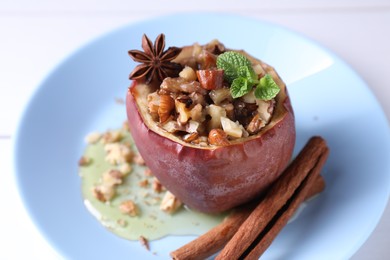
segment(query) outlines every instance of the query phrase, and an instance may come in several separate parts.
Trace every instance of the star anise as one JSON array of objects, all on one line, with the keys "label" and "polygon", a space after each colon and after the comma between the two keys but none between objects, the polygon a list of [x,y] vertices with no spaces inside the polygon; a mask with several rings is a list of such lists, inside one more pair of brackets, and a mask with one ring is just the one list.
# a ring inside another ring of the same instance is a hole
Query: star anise
[{"label": "star anise", "polygon": [[178,75],[182,68],[182,65],[172,62],[180,53],[182,49],[175,47],[169,47],[165,52],[165,35],[163,34],[158,35],[153,45],[150,39],[144,34],[142,40],[142,46],[143,52],[138,50],[131,50],[128,52],[130,56],[134,61],[143,63],[135,67],[135,68],[130,75],[129,78],[134,80],[137,79],[141,79],[145,80],[145,83],[148,84],[155,80],[161,83],[165,77],[174,77]]}]

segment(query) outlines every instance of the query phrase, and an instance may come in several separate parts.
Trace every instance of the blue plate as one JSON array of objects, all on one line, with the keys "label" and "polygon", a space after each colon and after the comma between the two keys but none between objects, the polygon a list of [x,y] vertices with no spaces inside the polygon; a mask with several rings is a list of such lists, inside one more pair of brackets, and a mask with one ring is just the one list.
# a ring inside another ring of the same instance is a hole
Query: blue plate
[{"label": "blue plate", "polygon": [[130,242],[117,237],[101,226],[84,207],[81,196],[77,162],[84,149],[83,137],[91,131],[120,127],[125,118],[125,106],[116,104],[115,99],[124,98],[129,84],[128,75],[135,65],[126,53],[130,49],[139,49],[143,32],[153,39],[161,32],[166,33],[167,45],[181,46],[198,42],[203,44],[216,38],[231,48],[242,48],[275,67],[288,86],[296,116],[297,138],[297,152],[312,135],[321,135],[328,141],[331,153],[323,173],[327,184],[326,191],[308,204],[296,220],[286,226],[265,254],[263,259],[347,259],[362,245],[376,225],[385,207],[390,192],[390,132],[386,118],[377,101],[365,83],[352,69],[339,58],[313,41],[280,27],[260,21],[232,15],[195,13],[164,17],[127,26],[102,37],[83,47],[67,59],[50,74],[33,95],[22,116],[16,137],[15,148],[15,170],[21,194],[32,218],[47,239],[64,257],[74,259],[145,259],[168,258],[168,253],[192,239],[192,237],[171,237],[154,242],[151,246],[158,256],[152,255],[135,242]]}]

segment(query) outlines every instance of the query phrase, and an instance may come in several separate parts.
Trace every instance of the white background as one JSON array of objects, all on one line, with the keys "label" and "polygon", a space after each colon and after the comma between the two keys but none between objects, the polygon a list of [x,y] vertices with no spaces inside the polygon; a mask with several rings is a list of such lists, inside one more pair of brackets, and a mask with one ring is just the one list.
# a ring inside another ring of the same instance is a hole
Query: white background
[{"label": "white background", "polygon": [[[108,0],[0,0],[0,187],[0,196],[2,203],[0,217],[0,259],[57,259],[61,258],[42,237],[31,222],[20,200],[14,181],[12,166],[12,142],[20,113],[35,89],[48,73],[62,60],[78,48],[104,33],[123,25],[157,16],[179,12],[202,11],[224,12],[249,16],[279,24],[305,35],[317,41],[338,55],[353,67],[369,85],[389,119],[390,115],[390,93],[387,89],[390,85],[389,61],[390,57],[390,1],[382,0],[340,0],[319,0],[315,1],[303,0],[250,1],[216,0],[181,1],[177,0],[162,1],[154,0],[142,1]],[[388,245],[390,238],[390,206],[388,206],[379,224],[365,244],[358,251],[352,259],[356,260],[369,259],[389,259],[390,249]],[[367,119],[362,119],[362,123],[367,123]]]}]

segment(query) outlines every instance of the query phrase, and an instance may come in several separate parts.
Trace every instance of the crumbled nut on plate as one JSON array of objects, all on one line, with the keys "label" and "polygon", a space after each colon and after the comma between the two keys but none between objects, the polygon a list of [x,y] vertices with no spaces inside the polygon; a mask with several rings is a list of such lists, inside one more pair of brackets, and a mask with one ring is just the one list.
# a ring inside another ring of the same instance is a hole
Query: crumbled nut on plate
[{"label": "crumbled nut on plate", "polygon": [[160,205],[160,209],[168,213],[173,213],[177,210],[178,210],[181,205],[182,205],[181,201],[174,196],[171,192],[167,191],[164,196],[162,201]]},{"label": "crumbled nut on plate", "polygon": [[160,193],[163,189],[163,187],[159,180],[155,177],[153,178],[153,182],[152,186],[154,191],[158,193]]},{"label": "crumbled nut on plate", "polygon": [[121,171],[115,169],[111,169],[103,173],[102,178],[102,183],[107,186],[113,186],[121,184],[123,180],[124,175],[123,174]]},{"label": "crumbled nut on plate", "polygon": [[85,138],[85,142],[89,144],[93,144],[99,141],[102,135],[100,133],[96,132],[91,132],[93,133],[89,133]]},{"label": "crumbled nut on plate", "polygon": [[128,163],[124,163],[120,165],[119,170],[125,175],[129,174],[132,170],[132,168],[130,164]]},{"label": "crumbled nut on plate", "polygon": [[148,241],[144,236],[140,236],[139,239],[140,242],[142,246],[143,246],[149,251],[150,249]]},{"label": "crumbled nut on plate", "polygon": [[147,187],[149,183],[148,179],[143,179],[143,180],[139,182],[139,186],[142,187]]},{"label": "crumbled nut on plate", "polygon": [[135,163],[139,165],[145,165],[145,162],[142,156],[138,153],[133,157],[134,164]]},{"label": "crumbled nut on plate", "polygon": [[104,202],[110,201],[115,195],[115,190],[113,186],[105,185],[99,185],[94,187],[93,192],[94,197],[98,199],[99,201]]},{"label": "crumbled nut on plate", "polygon": [[122,135],[120,131],[109,131],[105,133],[104,133],[102,137],[102,141],[104,144],[117,142],[121,140],[122,139]]},{"label": "crumbled nut on plate", "polygon": [[119,209],[123,214],[126,214],[133,217],[137,216],[139,214],[139,210],[136,204],[131,200],[128,200],[124,201],[120,204]]},{"label": "crumbled nut on plate", "polygon": [[119,164],[121,164],[132,161],[133,153],[129,147],[123,144],[119,143],[108,143],[110,144],[106,144],[104,148],[106,152],[107,153],[105,158],[109,163],[114,165]]},{"label": "crumbled nut on plate", "polygon": [[86,166],[90,164],[91,163],[91,159],[89,157],[83,156],[79,159],[78,165],[81,166]]},{"label": "crumbled nut on plate", "polygon": [[149,177],[153,176],[152,171],[148,168],[146,168],[144,172],[144,175],[148,177]]}]

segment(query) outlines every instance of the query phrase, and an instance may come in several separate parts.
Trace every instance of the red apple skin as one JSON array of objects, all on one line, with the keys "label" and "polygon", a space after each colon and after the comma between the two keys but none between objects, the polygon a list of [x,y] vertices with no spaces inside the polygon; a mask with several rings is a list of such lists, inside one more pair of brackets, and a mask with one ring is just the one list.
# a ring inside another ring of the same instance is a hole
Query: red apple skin
[{"label": "red apple skin", "polygon": [[296,137],[294,115],[289,97],[285,88],[285,95],[282,100],[278,100],[277,108],[273,117],[277,119],[275,124],[256,135],[241,142],[220,147],[204,149],[186,145],[172,140],[157,133],[150,129],[144,122],[135,99],[137,95],[135,90],[138,83],[134,82],[127,92],[126,104],[129,127],[137,148],[154,175],[159,179],[161,183],[186,205],[191,208],[202,212],[211,213],[222,212],[249,201],[264,192],[270,184],[276,180],[288,164],[292,155]]}]

